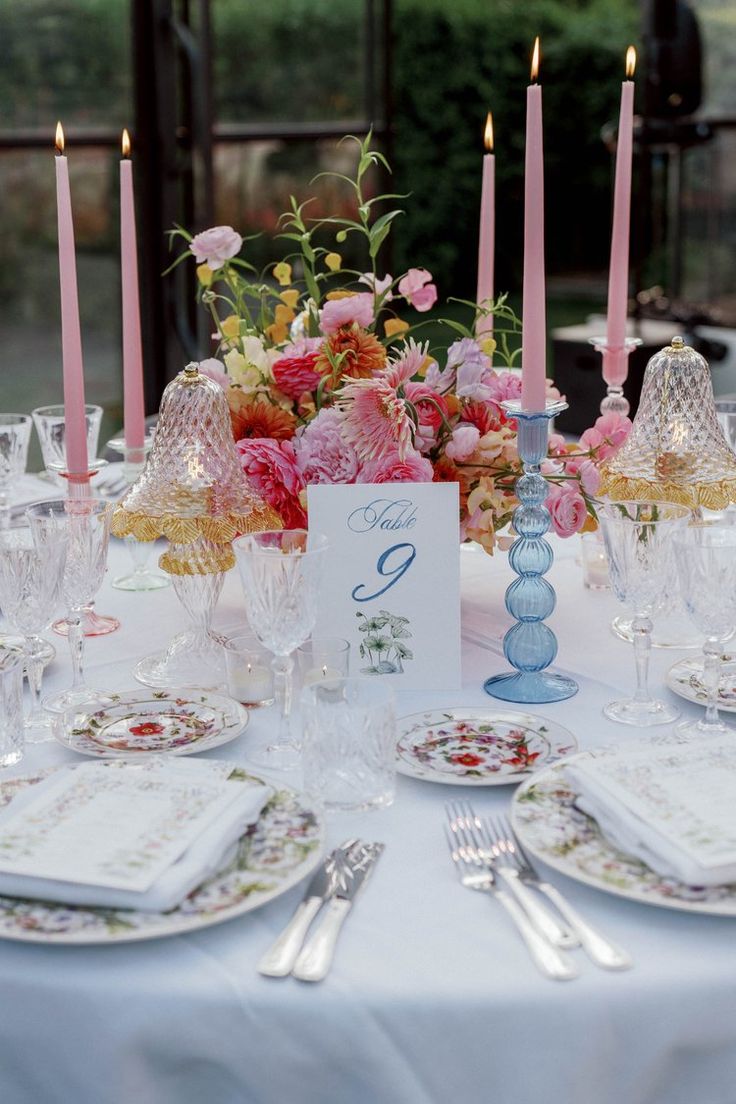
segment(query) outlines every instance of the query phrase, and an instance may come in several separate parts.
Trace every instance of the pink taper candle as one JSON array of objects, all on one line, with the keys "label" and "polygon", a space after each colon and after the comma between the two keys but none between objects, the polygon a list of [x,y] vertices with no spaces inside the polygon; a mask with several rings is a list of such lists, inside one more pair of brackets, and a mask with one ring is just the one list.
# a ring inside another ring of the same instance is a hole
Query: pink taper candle
[{"label": "pink taper candle", "polygon": [[70,475],[87,476],[88,464],[83,365],[77,282],[74,234],[67,158],[63,155],[64,145],[63,129],[58,122],[56,133],[56,180],[59,266],[61,301],[62,346],[66,461]]},{"label": "pink taper candle", "polygon": [[[130,140],[127,130],[123,130],[122,149],[123,157],[120,163],[120,222],[121,244],[123,361],[124,387],[124,429],[125,445],[128,450],[143,450],[145,430],[145,420],[142,353],[135,212],[132,167],[130,156]],[[143,461],[142,454],[137,460]]]},{"label": "pink taper candle", "polygon": [[636,58],[634,47],[630,46],[626,56],[626,79],[622,84],[616,160],[613,219],[608,290],[607,333],[607,347],[603,356],[603,376],[608,384],[620,386],[628,375],[628,358],[624,348],[628,305],[630,224],[634,94],[635,86],[632,80]]},{"label": "pink taper candle", "polygon": [[[493,300],[494,293],[495,214],[495,158],[493,152],[493,127],[492,116],[489,111],[484,132],[484,143],[486,151],[483,158],[477,282],[476,302],[481,305]],[[493,331],[494,321],[491,315],[478,315],[475,327],[476,336],[480,337]]]},{"label": "pink taper candle", "polygon": [[527,90],[525,173],[524,264],[523,277],[522,388],[521,405],[525,411],[545,410],[546,383],[546,326],[544,236],[544,184],[541,86],[536,83],[539,69],[539,38],[536,37],[531,68],[531,83]]}]

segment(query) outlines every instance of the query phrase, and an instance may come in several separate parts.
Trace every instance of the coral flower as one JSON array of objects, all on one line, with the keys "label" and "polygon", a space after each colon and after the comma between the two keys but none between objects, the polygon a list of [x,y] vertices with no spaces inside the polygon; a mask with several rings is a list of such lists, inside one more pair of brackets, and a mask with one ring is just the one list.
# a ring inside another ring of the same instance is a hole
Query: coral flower
[{"label": "coral flower", "polygon": [[255,401],[232,387],[228,394],[233,434],[236,441],[253,438],[271,438],[277,440],[286,440],[293,437],[297,423],[295,416],[266,401]]},{"label": "coral flower", "polygon": [[[367,379],[386,365],[386,351],[375,335],[355,325],[341,327],[326,340],[326,345],[334,359],[343,354],[340,364],[339,377],[349,377],[355,379]],[[322,352],[314,365],[315,370],[323,375],[333,375],[333,367],[326,352]]]},{"label": "coral flower", "polygon": [[159,735],[164,732],[164,728],[161,724],[154,722],[143,722],[135,726],[131,726],[129,730],[130,734],[139,737],[144,737],[148,736]]},{"label": "coral flower", "polygon": [[319,384],[320,378],[314,367],[318,357],[317,352],[309,352],[300,356],[282,357],[274,362],[271,369],[276,384],[279,390],[291,398],[299,399],[304,392],[310,392],[315,390]]},{"label": "coral flower", "polygon": [[466,752],[461,754],[457,754],[450,756],[452,762],[471,768],[479,766],[483,763],[483,758],[470,752]]}]

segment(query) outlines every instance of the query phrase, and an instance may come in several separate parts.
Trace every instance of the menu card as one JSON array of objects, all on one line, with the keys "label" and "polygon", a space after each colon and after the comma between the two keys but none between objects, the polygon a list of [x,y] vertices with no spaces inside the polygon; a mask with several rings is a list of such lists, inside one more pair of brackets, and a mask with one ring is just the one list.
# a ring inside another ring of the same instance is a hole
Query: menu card
[{"label": "menu card", "polygon": [[242,792],[242,787],[227,782],[232,764],[191,760],[161,759],[142,764],[123,761],[86,763],[70,770],[62,770],[37,785],[37,794],[18,808],[13,802],[0,812],[0,872],[126,890],[145,892],[191,845]]}]

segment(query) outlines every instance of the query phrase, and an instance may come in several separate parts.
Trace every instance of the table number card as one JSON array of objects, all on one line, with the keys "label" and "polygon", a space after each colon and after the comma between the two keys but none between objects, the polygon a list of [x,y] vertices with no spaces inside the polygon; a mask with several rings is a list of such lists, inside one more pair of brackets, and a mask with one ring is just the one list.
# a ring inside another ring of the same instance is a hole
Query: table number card
[{"label": "table number card", "polygon": [[309,530],[327,535],[329,542],[320,609],[313,636],[339,636],[351,641],[350,672],[354,675],[382,675],[396,682],[396,689],[453,689],[461,685],[459,500],[457,484],[399,483],[387,484],[311,485],[308,489]]}]

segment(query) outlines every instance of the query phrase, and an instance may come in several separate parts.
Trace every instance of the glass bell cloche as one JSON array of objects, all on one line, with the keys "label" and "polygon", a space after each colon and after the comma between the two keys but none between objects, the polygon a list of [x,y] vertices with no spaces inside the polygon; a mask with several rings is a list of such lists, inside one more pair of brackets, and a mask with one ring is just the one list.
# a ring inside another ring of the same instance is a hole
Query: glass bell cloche
[{"label": "glass bell cloche", "polygon": [[173,639],[166,652],[144,658],[135,669],[136,678],[147,685],[216,687],[225,681],[221,641],[211,630],[212,615],[227,571],[235,564],[231,543],[236,534],[282,527],[279,517],[250,489],[240,465],[232,436],[229,409],[221,387],[199,372],[197,364],[189,364],[164,390],[153,444],[145,469],[115,509],[111,530],[118,538],[130,535],[143,542],[167,537],[170,546],[158,561],[161,568],[172,576],[173,587],[191,619],[191,628]]},{"label": "glass bell cloche", "polygon": [[620,450],[601,467],[601,495],[620,500],[659,500],[683,504],[695,510],[701,507],[720,511],[736,500],[736,456],[727,442],[717,416],[709,366],[702,356],[676,336],[671,343],[650,359],[645,372],[639,406],[629,435]]}]

